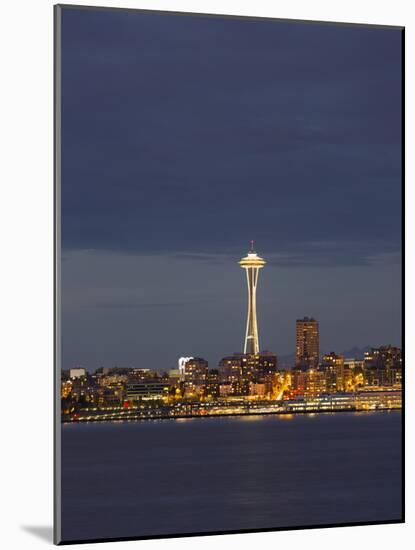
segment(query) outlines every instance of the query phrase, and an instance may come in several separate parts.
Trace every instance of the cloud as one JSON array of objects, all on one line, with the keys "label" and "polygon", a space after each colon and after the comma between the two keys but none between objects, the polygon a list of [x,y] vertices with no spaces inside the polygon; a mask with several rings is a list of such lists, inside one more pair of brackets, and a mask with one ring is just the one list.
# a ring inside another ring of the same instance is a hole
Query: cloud
[{"label": "cloud", "polygon": [[100,301],[96,302],[91,306],[100,309],[131,309],[164,308],[178,308],[182,306],[196,305],[204,302],[203,300],[183,301],[155,302],[142,302],[126,301],[122,302],[113,300],[114,301],[110,301]]},{"label": "cloud", "polygon": [[[380,243],[374,247],[372,242],[341,242],[325,240],[327,241],[297,242],[290,245],[285,244],[279,252],[268,249],[258,251],[266,260],[269,266],[281,268],[323,267],[356,266],[366,266],[364,267],[400,264],[401,260],[401,251],[391,243]],[[182,260],[194,262],[203,262],[220,265],[231,264],[237,261],[239,255],[246,253],[241,247],[239,251],[218,254],[182,252],[170,255],[166,252],[166,257],[171,257],[177,260]],[[377,247],[384,251],[376,252]]]},{"label": "cloud", "polygon": [[[399,30],[268,21],[226,20],[187,16],[170,18],[155,14],[118,14],[74,9],[64,10],[62,133],[62,236],[65,249],[90,248],[140,254],[202,254],[200,261],[212,262],[218,253],[236,254],[253,237],[268,254],[280,252],[282,265],[335,262],[333,249],[326,258],[301,249],[303,243],[321,242],[329,238],[341,246],[349,241],[370,243],[366,257],[388,253],[390,245],[399,248],[401,200],[401,34]],[[371,262],[349,248],[337,257],[341,265]]]}]

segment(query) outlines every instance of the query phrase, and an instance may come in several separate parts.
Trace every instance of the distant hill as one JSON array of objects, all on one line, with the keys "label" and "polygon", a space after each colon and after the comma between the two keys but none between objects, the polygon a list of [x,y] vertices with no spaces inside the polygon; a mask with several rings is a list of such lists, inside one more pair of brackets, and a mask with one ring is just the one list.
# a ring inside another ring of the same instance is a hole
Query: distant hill
[{"label": "distant hill", "polygon": [[362,348],[356,347],[352,348],[342,352],[340,353],[346,358],[364,359],[364,353],[371,350],[371,346],[366,346]]}]

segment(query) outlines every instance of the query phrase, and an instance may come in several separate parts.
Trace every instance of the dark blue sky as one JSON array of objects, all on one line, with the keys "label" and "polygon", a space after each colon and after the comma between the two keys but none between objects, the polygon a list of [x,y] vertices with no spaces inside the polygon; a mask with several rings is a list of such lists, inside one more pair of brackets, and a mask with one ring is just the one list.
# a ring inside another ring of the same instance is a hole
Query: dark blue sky
[{"label": "dark blue sky", "polygon": [[64,8],[62,22],[62,156],[63,334],[64,366],[79,363],[91,368],[101,365],[158,363],[153,368],[173,367],[178,355],[194,354],[206,356],[213,365],[220,356],[242,348],[246,296],[243,277],[236,263],[254,237],[258,251],[269,261],[259,285],[259,320],[262,346],[283,354],[293,352],[294,318],[308,314],[320,318],[323,349],[346,349],[356,345],[400,343],[401,30],[397,29],[155,14],[126,11]]}]

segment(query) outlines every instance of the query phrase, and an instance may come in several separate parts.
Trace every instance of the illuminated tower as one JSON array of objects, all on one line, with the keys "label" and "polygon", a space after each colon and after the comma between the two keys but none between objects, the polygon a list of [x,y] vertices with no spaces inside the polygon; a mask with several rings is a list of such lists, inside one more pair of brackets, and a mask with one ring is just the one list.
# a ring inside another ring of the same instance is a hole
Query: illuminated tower
[{"label": "illuminated tower", "polygon": [[319,362],[319,323],[313,318],[305,317],[301,319],[296,320],[296,357],[295,361],[296,367],[305,369],[310,368],[316,368]]},{"label": "illuminated tower", "polygon": [[244,349],[244,354],[259,354],[259,341],[256,308],[256,292],[259,274],[259,270],[265,266],[266,261],[257,255],[253,249],[253,241],[251,241],[251,248],[247,255],[240,260],[239,264],[246,272],[248,291],[248,309],[245,340]]}]

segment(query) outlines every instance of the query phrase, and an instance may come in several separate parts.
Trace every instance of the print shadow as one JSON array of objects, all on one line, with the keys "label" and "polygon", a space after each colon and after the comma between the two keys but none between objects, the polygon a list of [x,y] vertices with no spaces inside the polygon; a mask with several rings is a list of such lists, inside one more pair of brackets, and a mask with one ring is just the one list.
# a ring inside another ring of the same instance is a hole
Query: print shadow
[{"label": "print shadow", "polygon": [[53,543],[53,530],[52,526],[29,526],[23,525],[25,526],[21,526],[21,529],[31,534],[40,539],[49,543]]}]

